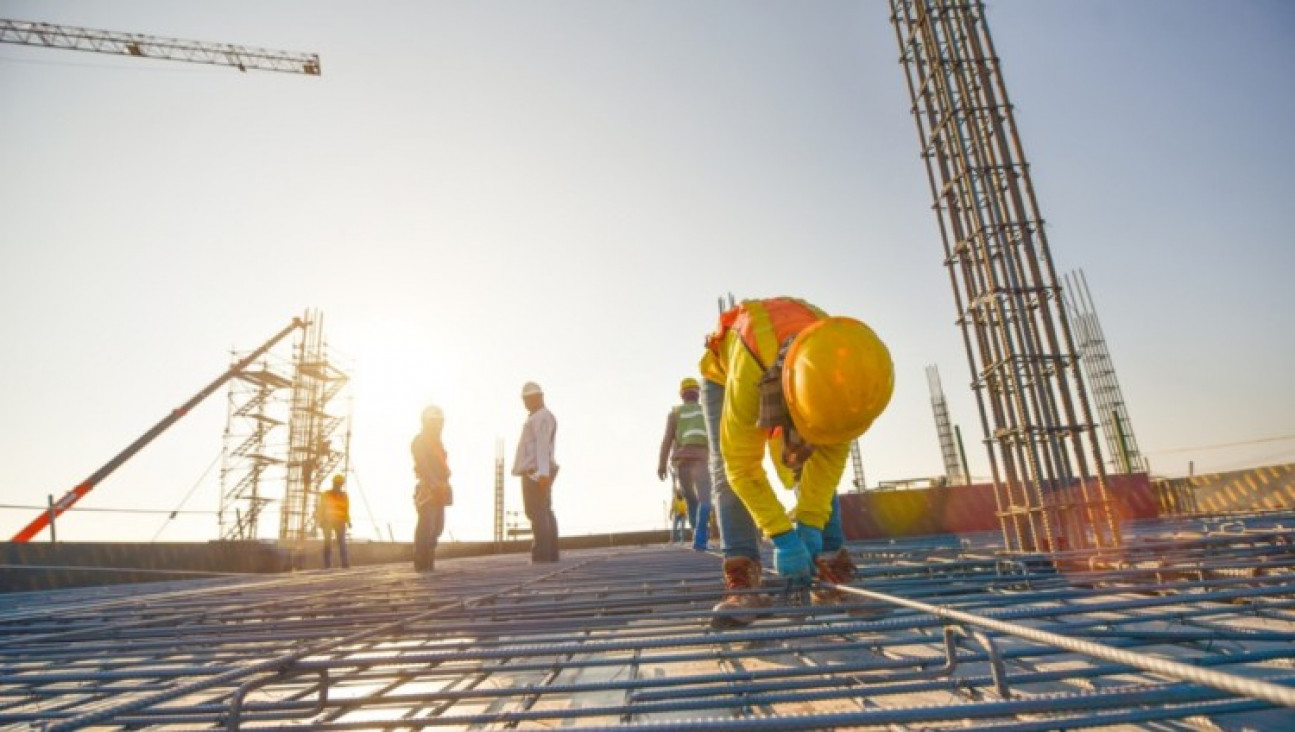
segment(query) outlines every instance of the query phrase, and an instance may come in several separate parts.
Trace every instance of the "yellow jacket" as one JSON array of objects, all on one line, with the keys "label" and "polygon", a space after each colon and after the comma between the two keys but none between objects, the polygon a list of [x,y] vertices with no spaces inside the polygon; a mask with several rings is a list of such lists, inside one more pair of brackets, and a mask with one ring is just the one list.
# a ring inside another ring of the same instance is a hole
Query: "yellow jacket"
[{"label": "yellow jacket", "polygon": [[[780,340],[827,316],[822,310],[801,301],[783,297],[766,300],[748,300],[721,316],[721,327],[708,341],[708,348],[699,365],[702,376],[726,387],[720,427],[720,449],[730,485],[764,533],[771,536],[790,530],[793,524],[773,490],[762,464],[766,449],[785,488],[795,487],[795,475],[781,462],[781,440],[757,425],[760,399],[759,383],[767,366],[776,360]],[[831,501],[845,469],[850,443],[817,446],[802,468],[795,513],[798,520],[821,529],[830,517]]]}]

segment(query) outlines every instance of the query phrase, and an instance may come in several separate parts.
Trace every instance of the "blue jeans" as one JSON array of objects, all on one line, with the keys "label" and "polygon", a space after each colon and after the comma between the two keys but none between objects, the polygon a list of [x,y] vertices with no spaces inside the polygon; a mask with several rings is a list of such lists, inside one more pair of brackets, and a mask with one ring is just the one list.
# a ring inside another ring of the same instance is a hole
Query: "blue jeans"
[{"label": "blue jeans", "polygon": [[[761,533],[749,512],[731,487],[727,478],[720,443],[720,423],[722,418],[725,386],[705,378],[701,384],[701,403],[709,440],[710,472],[713,488],[712,492],[721,536],[722,552],[725,558],[744,557],[759,562]],[[838,497],[834,496],[829,520],[823,531],[825,552],[834,552],[844,544]]]},{"label": "blue jeans", "polygon": [[689,510],[689,522],[694,528],[694,548],[703,550],[708,546],[709,522],[712,509],[712,483],[707,460],[680,460],[676,465],[676,476]]},{"label": "blue jeans", "polygon": [[683,543],[685,537],[686,521],[686,517],[682,516],[676,516],[673,520],[671,535],[671,543]]},{"label": "blue jeans", "polygon": [[541,487],[538,482],[527,477],[522,477],[522,495],[525,514],[531,523],[533,539],[531,553],[533,562],[555,562],[559,560],[559,538],[556,517],[552,509],[551,496],[551,488]]},{"label": "blue jeans", "polygon": [[701,403],[709,441],[709,468],[712,485],[712,498],[717,515],[723,556],[727,558],[744,557],[760,562],[760,532],[745,506],[733,491],[727,478],[720,443],[720,430],[725,392],[725,386],[704,378],[701,384]]}]

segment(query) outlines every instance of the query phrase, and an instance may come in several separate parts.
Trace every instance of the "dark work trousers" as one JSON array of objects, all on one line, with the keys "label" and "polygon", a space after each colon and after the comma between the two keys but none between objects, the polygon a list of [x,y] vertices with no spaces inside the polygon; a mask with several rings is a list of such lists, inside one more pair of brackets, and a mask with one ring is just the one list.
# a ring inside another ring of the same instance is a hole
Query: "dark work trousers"
[{"label": "dark work trousers", "polygon": [[429,501],[418,508],[418,519],[415,531],[414,544],[414,564],[417,571],[430,570],[434,568],[434,557],[436,548],[444,527],[445,506],[436,500]]},{"label": "dark work trousers", "polygon": [[522,493],[525,513],[532,527],[533,541],[531,554],[533,562],[556,562],[559,558],[557,518],[552,509],[551,488],[543,488],[534,480],[524,476],[522,480]]},{"label": "dark work trousers", "polygon": [[349,569],[349,561],[346,538],[346,528],[344,524],[334,527],[327,527],[323,529],[323,563],[325,568],[331,568],[331,550],[332,536],[336,534],[341,566]]}]

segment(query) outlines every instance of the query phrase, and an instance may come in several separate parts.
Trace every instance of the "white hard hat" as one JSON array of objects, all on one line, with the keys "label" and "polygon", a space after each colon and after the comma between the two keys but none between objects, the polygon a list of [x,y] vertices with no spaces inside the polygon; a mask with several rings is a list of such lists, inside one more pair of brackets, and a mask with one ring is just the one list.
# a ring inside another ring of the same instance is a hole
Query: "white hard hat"
[{"label": "white hard hat", "polygon": [[444,418],[442,409],[438,406],[434,405],[430,405],[423,410],[421,418],[425,422],[435,420],[443,421]]},{"label": "white hard hat", "polygon": [[526,382],[522,388],[522,396],[540,395],[544,394],[541,388],[536,382]]}]

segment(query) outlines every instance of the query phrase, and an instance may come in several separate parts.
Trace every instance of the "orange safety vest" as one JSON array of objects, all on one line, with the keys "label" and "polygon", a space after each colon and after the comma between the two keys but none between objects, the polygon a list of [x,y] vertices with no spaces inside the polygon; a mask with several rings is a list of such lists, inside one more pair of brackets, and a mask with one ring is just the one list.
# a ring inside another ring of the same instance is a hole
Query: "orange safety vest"
[{"label": "orange safety vest", "polygon": [[320,497],[320,525],[325,528],[343,526],[349,522],[349,497],[343,492],[326,491]]},{"label": "orange safety vest", "polygon": [[765,370],[775,361],[780,345],[813,323],[827,316],[824,312],[804,301],[796,298],[780,297],[770,299],[745,301],[720,315],[719,330],[707,337],[707,348],[718,358],[723,359],[721,351],[724,338],[729,330],[735,330],[748,351]]}]

